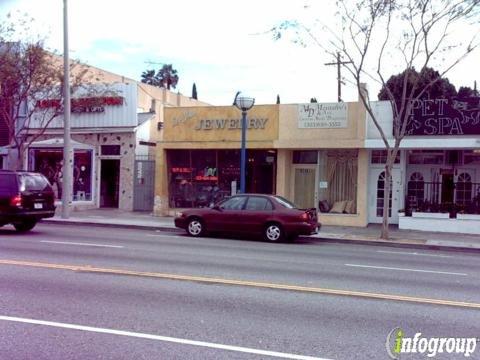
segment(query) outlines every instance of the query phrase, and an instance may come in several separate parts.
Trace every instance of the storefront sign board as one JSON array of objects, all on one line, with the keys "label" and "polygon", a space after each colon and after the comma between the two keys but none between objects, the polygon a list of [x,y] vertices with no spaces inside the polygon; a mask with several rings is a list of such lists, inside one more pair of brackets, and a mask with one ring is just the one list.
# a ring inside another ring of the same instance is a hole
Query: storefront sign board
[{"label": "storefront sign board", "polygon": [[298,104],[298,128],[303,129],[309,129],[322,128],[326,129],[345,128],[348,126],[347,103],[307,103],[307,104]]},{"label": "storefront sign board", "polygon": [[427,99],[415,101],[407,124],[406,135],[420,135],[424,136],[447,135],[480,135],[480,97],[472,97],[464,99]]}]

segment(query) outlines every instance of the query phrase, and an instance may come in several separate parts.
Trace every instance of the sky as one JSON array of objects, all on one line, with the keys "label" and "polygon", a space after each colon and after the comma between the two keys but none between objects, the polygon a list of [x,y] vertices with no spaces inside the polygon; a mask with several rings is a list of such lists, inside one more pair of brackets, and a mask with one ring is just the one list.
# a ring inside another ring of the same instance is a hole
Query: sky
[{"label": "sky", "polygon": [[[191,97],[192,85],[196,83],[198,99],[214,105],[231,105],[237,90],[256,98],[256,104],[275,104],[278,94],[282,103],[306,103],[314,96],[319,102],[335,102],[337,98],[337,80],[336,67],[323,65],[335,60],[316,45],[303,47],[286,39],[275,41],[268,30],[285,19],[320,18],[325,22],[332,21],[335,11],[334,0],[310,0],[315,6],[305,6],[305,0],[245,0],[241,1],[221,0],[137,0],[133,1],[107,0],[68,0],[69,18],[69,40],[70,56],[90,65],[138,80],[144,70],[160,68],[164,64],[172,64],[179,74],[179,82],[175,91]],[[47,35],[47,47],[63,53],[63,0],[0,0],[0,20],[10,13],[16,14],[27,13],[35,19],[35,32]],[[480,52],[476,51],[447,76],[457,88],[464,85],[473,87],[473,80],[479,80]],[[356,101],[358,97],[354,85],[347,83],[342,89],[344,101]],[[368,83],[373,93],[378,93],[378,86]]]}]

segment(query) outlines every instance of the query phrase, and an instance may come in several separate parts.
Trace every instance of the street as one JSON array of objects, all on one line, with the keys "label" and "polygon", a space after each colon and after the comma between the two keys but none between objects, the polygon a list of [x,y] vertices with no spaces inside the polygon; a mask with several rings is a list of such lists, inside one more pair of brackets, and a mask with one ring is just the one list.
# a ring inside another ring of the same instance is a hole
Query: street
[{"label": "street", "polygon": [[[478,253],[453,252],[359,245],[322,243],[321,239],[304,240],[293,244],[272,244],[259,241],[218,237],[192,239],[179,232],[173,232],[65,225],[39,224],[31,233],[17,234],[9,227],[0,228],[0,359],[254,359],[277,358],[304,359],[311,357],[323,359],[388,359],[386,347],[387,334],[399,326],[410,336],[421,331],[423,337],[480,337],[480,262]],[[466,358],[461,354],[437,354],[436,359]],[[427,356],[404,354],[401,359],[423,359]],[[480,349],[469,357],[480,359]]]}]

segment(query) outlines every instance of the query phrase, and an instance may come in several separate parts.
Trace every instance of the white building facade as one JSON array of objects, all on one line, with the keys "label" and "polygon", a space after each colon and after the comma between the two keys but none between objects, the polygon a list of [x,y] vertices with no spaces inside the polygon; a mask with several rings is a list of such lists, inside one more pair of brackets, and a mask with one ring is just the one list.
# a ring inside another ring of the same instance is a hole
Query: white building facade
[{"label": "white building facade", "polygon": [[[392,172],[392,193],[387,196],[383,191],[384,164],[386,160],[385,145],[372,120],[367,117],[367,128],[365,146],[369,151],[369,188],[368,193],[369,223],[381,222],[384,207],[390,202],[390,222],[404,228],[453,232],[480,233],[480,97],[467,99],[430,99],[416,102],[407,129],[407,134],[401,143],[401,150]],[[393,145],[392,111],[389,102],[375,102],[373,107],[384,132],[389,138],[389,142]]]}]

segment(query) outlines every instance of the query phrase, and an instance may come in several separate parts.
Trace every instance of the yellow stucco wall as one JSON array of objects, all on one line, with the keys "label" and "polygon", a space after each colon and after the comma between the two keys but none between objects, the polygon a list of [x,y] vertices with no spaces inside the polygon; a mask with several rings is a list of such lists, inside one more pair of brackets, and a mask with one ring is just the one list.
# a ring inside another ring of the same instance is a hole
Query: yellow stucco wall
[{"label": "yellow stucco wall", "polygon": [[358,159],[357,188],[357,214],[319,214],[319,219],[323,225],[356,226],[367,226],[367,221],[368,159],[368,151],[363,149],[365,134],[365,110],[362,104],[349,102],[347,106],[347,127],[335,129],[302,129],[298,127],[298,105],[280,105],[279,118],[279,137],[273,146],[278,149],[277,162],[277,175],[276,184],[277,194],[293,200],[293,185],[291,177],[293,171],[292,155],[294,150],[311,149],[359,149]]},{"label": "yellow stucco wall", "polygon": [[[233,106],[216,107],[210,106],[205,107],[175,108],[165,108],[164,117],[164,126],[162,144],[162,148],[184,148],[207,149],[239,148],[241,139],[241,121],[242,115],[240,110]],[[247,142],[247,148],[273,148],[273,142],[278,139],[278,105],[259,105],[251,109],[247,115],[247,132],[246,136]]]},{"label": "yellow stucco wall", "polygon": [[[357,214],[347,215],[319,215],[319,219],[323,225],[367,226],[367,203],[368,151],[363,149],[365,133],[365,111],[361,103],[348,103],[348,116],[347,127],[336,129],[298,129],[298,105],[274,105],[256,106],[248,112],[248,119],[268,119],[264,129],[248,129],[247,134],[247,148],[277,148],[277,166],[276,193],[291,199],[293,195],[293,187],[291,176],[293,170],[292,155],[294,150],[309,149],[358,149]],[[168,207],[168,196],[166,156],[166,149],[220,149],[239,148],[241,133],[239,128],[230,129],[227,125],[221,128],[211,122],[207,124],[204,120],[224,121],[241,120],[241,112],[233,106],[225,107],[198,107],[164,108],[164,128],[161,141],[157,142],[156,183],[155,213],[160,214],[172,214]]]},{"label": "yellow stucco wall", "polygon": [[280,105],[279,120],[279,137],[275,144],[275,148],[306,149],[317,149],[321,148],[325,149],[346,148],[360,148],[364,146],[365,128],[365,111],[363,106],[359,103],[351,103],[347,103],[347,128],[341,128],[331,129],[325,128],[317,129],[313,128],[303,129],[298,127],[298,104],[290,105]]},{"label": "yellow stucco wall", "polygon": [[[239,149],[241,145],[241,122],[242,115],[240,110],[233,106],[216,107],[212,106],[199,106],[195,107],[165,107],[163,112],[164,128],[157,134],[156,162],[155,202],[154,211],[156,215],[173,215],[168,208],[168,194],[166,154],[166,149]],[[247,113],[247,123],[251,126],[246,132],[247,148],[267,149],[272,148],[274,141],[278,139],[278,105],[257,105]]]}]

